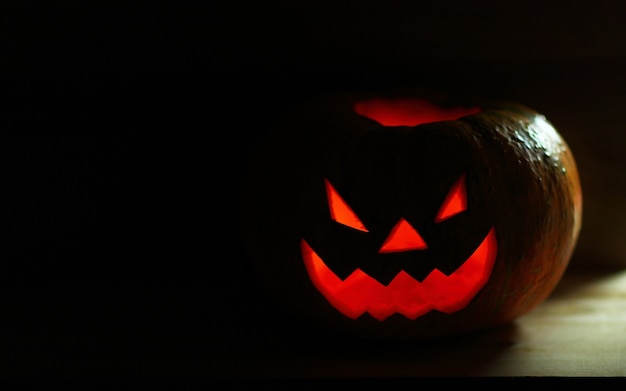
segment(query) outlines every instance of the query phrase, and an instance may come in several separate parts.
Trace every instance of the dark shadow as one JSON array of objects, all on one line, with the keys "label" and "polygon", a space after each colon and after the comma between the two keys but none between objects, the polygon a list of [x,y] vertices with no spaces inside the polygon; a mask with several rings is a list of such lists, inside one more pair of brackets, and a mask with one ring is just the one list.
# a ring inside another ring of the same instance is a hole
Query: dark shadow
[{"label": "dark shadow", "polygon": [[262,345],[262,349],[256,358],[249,374],[254,378],[322,378],[337,377],[341,378],[364,377],[414,377],[471,376],[475,375],[515,342],[516,332],[515,323],[500,327],[467,334],[421,341],[390,341],[352,340],[330,334],[320,334],[311,339],[315,332],[308,332],[304,335],[297,333],[286,338],[278,339],[269,337]]},{"label": "dark shadow", "polygon": [[[87,2],[65,2],[38,7],[28,2],[10,2],[2,12],[8,33],[1,39],[7,50],[0,79],[0,91],[5,104],[0,108],[2,157],[3,233],[2,277],[6,277],[9,319],[1,328],[9,354],[1,375],[22,385],[112,389],[117,384],[185,385],[273,380],[333,378],[367,379],[374,373],[378,384],[409,376],[473,375],[514,346],[519,329],[514,324],[470,334],[423,342],[399,343],[348,340],[284,321],[269,322],[256,305],[258,288],[245,257],[236,216],[241,170],[275,118],[314,95],[347,90],[356,91],[401,86],[433,88],[474,96],[518,100],[552,116],[553,101],[563,104],[556,122],[581,126],[577,145],[593,145],[601,134],[608,146],[619,146],[612,137],[618,127],[590,116],[587,109],[607,88],[620,98],[625,62],[618,11],[580,7],[575,18],[563,17],[560,5],[538,13],[535,7],[469,6],[451,13],[446,2],[417,2],[408,12],[391,6],[384,14],[391,16],[378,25],[383,3],[364,2],[361,10],[327,8],[315,2],[282,2],[270,6],[263,2],[241,8],[239,2],[207,2],[195,9],[182,4],[118,4],[109,8]],[[551,297],[562,298],[613,272],[572,268]],[[591,29],[590,33],[567,34],[572,19]],[[581,159],[582,167],[591,178],[602,169]],[[599,185],[596,192],[600,205],[609,189]],[[622,107],[607,106],[621,120]]]}]

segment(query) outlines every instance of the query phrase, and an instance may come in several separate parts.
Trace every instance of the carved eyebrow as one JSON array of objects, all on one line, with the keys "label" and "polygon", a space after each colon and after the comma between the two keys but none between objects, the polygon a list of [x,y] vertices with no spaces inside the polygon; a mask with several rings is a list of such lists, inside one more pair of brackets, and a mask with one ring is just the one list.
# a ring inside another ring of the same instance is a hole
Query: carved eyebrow
[{"label": "carved eyebrow", "polygon": [[463,174],[451,188],[443,202],[435,218],[435,222],[440,222],[466,210],[467,208],[467,196],[465,174]]},{"label": "carved eyebrow", "polygon": [[328,179],[324,179],[329,208],[332,219],[339,223],[364,232],[369,232],[362,222],[360,220],[356,214],[339,194]]}]

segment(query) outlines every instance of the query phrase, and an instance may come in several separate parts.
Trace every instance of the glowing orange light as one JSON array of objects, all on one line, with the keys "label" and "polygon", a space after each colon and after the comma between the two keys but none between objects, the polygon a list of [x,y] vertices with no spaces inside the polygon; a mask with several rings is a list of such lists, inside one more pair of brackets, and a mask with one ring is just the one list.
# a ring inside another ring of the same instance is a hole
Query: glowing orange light
[{"label": "glowing orange light", "polygon": [[424,249],[428,247],[423,239],[415,229],[402,217],[397,224],[392,229],[390,234],[383,244],[379,251],[381,253],[397,252],[404,251]]},{"label": "glowing orange light", "polygon": [[[367,312],[376,319],[383,320],[395,313],[414,319],[432,310],[450,313],[463,309],[488,281],[498,251],[495,229],[491,228],[488,234],[470,257],[454,272],[448,276],[435,268],[421,283],[404,271],[400,271],[389,284],[385,286],[358,268],[344,280],[340,279],[324,262],[308,244],[304,238],[301,242],[301,251],[308,274],[314,285],[335,308],[348,317],[356,318]],[[400,218],[392,229],[379,250],[380,254],[427,249],[428,245],[415,228],[404,218]],[[333,220],[349,227],[365,232],[369,232],[359,218],[328,180],[324,179],[330,214]],[[435,222],[440,222],[467,210],[466,174],[463,174],[451,187],[435,218]]]},{"label": "glowing orange light", "polygon": [[338,193],[327,179],[325,179],[325,184],[328,202],[329,207],[332,219],[342,224],[367,233],[368,231],[358,217]]},{"label": "glowing orange light", "polygon": [[435,219],[435,222],[440,222],[466,210],[467,208],[467,201],[465,179],[465,175],[463,175],[455,184],[450,191],[443,203]]},{"label": "glowing orange light", "polygon": [[370,119],[374,120],[385,126],[415,126],[421,124],[450,120],[456,120],[467,115],[476,114],[482,110],[478,107],[453,107],[447,108],[439,107],[426,100],[416,99],[400,99],[396,100],[378,99],[373,100],[358,102],[354,105],[355,112]]},{"label": "glowing orange light", "polygon": [[355,319],[367,312],[373,317],[381,321],[394,314],[399,313],[410,319],[415,319],[432,310],[450,313],[463,309],[488,281],[497,255],[497,242],[494,228],[492,228],[477,249],[455,272],[448,276],[435,269],[420,283],[402,270],[391,282],[385,286],[359,269],[357,269],[343,281],[333,273],[313,250],[305,240],[301,240],[301,251],[307,271],[313,283],[333,307],[346,316]]}]

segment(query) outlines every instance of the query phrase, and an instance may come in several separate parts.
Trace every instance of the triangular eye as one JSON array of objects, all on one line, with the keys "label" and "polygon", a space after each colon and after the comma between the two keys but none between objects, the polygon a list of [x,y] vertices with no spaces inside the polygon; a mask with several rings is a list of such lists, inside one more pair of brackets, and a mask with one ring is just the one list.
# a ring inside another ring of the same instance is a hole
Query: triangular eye
[{"label": "triangular eye", "polygon": [[449,218],[467,209],[467,197],[466,190],[465,175],[462,175],[460,179],[453,185],[440,208],[435,219],[437,223]]},{"label": "triangular eye", "polygon": [[368,232],[368,231],[358,217],[337,192],[329,181],[325,178],[325,183],[326,191],[331,218],[335,221],[339,223],[364,232]]}]

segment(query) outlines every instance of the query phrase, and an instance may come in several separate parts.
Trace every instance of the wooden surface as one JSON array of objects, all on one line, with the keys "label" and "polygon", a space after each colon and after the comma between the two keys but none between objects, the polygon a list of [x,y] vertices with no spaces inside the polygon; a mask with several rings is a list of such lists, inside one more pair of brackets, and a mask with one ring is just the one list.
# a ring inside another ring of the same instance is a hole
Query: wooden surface
[{"label": "wooden surface", "polygon": [[566,274],[557,289],[548,300],[510,326],[436,342],[398,346],[359,346],[312,349],[307,352],[297,352],[293,349],[278,350],[268,346],[263,354],[252,354],[248,360],[239,361],[237,368],[224,368],[222,376],[249,376],[255,378],[404,378],[431,376],[458,377],[626,377],[626,269],[599,273],[579,271]]},{"label": "wooden surface", "polygon": [[[96,386],[126,382],[131,385],[194,386],[203,387],[216,384],[265,383],[308,384],[312,381],[333,382],[340,380],[363,383],[374,381],[415,380],[423,377],[522,380],[526,379],[551,380],[607,379],[619,381],[626,378],[626,269],[597,272],[569,270],[551,297],[512,325],[486,331],[434,341],[405,344],[380,344],[319,338],[307,345],[295,345],[291,335],[268,335],[263,332],[254,332],[255,317],[251,313],[249,325],[243,329],[228,325],[201,330],[183,320],[173,326],[163,323],[136,331],[131,318],[120,326],[125,332],[112,329],[110,325],[100,325],[97,333],[86,336],[78,324],[64,336],[55,329],[45,337],[48,349],[15,364],[9,378],[25,379],[27,385]],[[27,335],[17,333],[19,349],[26,351],[41,343],[34,331]],[[97,342],[95,352],[78,354],[78,345],[88,346],[90,338]],[[52,349],[51,340],[62,343],[62,348]],[[108,340],[104,335],[105,329],[115,337]],[[190,338],[185,349],[183,333]]]}]

